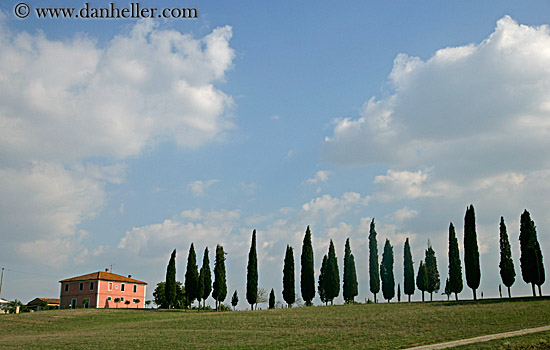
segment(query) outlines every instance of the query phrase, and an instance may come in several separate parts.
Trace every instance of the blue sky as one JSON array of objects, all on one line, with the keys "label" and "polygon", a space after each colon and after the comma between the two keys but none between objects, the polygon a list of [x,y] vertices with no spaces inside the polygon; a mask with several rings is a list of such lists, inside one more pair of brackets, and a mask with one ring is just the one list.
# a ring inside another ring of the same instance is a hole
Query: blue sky
[{"label": "blue sky", "polygon": [[[326,1],[287,2],[141,1],[142,6],[199,8],[199,19],[131,20],[96,20],[16,18],[13,11],[16,1],[2,2],[0,21],[0,96],[0,214],[4,252],[0,264],[6,268],[2,297],[22,300],[59,295],[59,279],[99,270],[114,264],[114,272],[148,281],[148,296],[163,278],[170,253],[176,247],[178,279],[183,280],[189,244],[194,242],[200,262],[206,245],[212,253],[219,242],[227,249],[228,291],[238,290],[245,308],[246,261],[252,230],[258,229],[259,285],[268,290],[274,288],[281,301],[282,267],[286,244],[294,246],[297,273],[302,238],[307,224],[312,227],[317,270],[332,238],[341,264],[345,239],[349,236],[357,265],[360,302],[373,296],[368,290],[367,241],[369,221],[376,218],[380,253],[387,237],[394,246],[396,283],[402,283],[402,251],[405,238],[410,236],[416,268],[430,240],[435,249],[443,282],[447,275],[447,229],[452,220],[461,243],[464,212],[471,202],[476,208],[484,296],[498,295],[498,222],[504,215],[512,244],[517,276],[513,294],[529,294],[519,268],[519,215],[527,207],[536,223],[543,253],[548,252],[550,163],[545,153],[550,141],[550,54],[549,5],[546,1],[460,2],[349,2],[342,6]],[[68,6],[64,1],[50,1],[47,6]],[[99,8],[109,2],[89,1]],[[32,9],[43,2],[27,1]],[[461,297],[472,297],[467,288]]]}]

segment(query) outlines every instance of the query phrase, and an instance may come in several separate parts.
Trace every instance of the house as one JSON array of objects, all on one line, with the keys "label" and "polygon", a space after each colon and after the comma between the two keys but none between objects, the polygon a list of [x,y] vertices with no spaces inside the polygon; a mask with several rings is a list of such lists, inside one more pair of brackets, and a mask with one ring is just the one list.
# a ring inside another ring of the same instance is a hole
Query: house
[{"label": "house", "polygon": [[36,298],[26,304],[27,310],[32,310],[36,311],[45,310],[59,309],[59,307],[60,299],[50,298]]},{"label": "house", "polygon": [[[60,309],[73,308],[122,308],[126,307],[137,308],[144,308],[147,283],[134,279],[129,274],[127,277],[109,272],[109,268],[104,271],[100,271],[61,280],[60,303]],[[129,306],[124,302],[130,301]],[[116,304],[115,300],[120,300]]]}]

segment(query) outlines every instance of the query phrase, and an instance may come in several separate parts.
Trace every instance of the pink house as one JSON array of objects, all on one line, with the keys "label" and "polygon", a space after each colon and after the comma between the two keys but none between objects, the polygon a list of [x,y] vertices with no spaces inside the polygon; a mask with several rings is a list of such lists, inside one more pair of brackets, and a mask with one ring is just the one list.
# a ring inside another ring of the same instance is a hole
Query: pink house
[{"label": "pink house", "polygon": [[[147,283],[139,280],[133,279],[131,275],[123,276],[112,273],[106,268],[105,272],[101,271],[61,280],[60,303],[60,309],[73,308],[143,308],[145,304],[146,287]],[[114,303],[116,298],[120,299],[120,302]],[[124,302],[130,301],[129,306]]]}]

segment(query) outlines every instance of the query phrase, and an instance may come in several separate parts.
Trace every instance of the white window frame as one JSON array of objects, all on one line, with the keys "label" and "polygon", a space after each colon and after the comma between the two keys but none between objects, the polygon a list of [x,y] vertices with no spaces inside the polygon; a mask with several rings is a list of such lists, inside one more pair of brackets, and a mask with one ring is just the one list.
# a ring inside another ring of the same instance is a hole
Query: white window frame
[{"label": "white window frame", "polygon": [[137,293],[137,286],[135,283],[133,286],[133,293]]},{"label": "white window frame", "polygon": [[108,282],[108,290],[111,291],[112,291],[113,287],[113,282]]},{"label": "white window frame", "polygon": [[120,291],[123,292],[125,292],[125,283],[121,283],[121,287]]},{"label": "white window frame", "polygon": [[[86,299],[83,299],[83,308],[90,308],[90,299],[88,298],[84,298]],[[87,305],[85,302],[84,304],[84,301],[88,300],[88,301]]]},{"label": "white window frame", "polygon": [[67,292],[69,291],[69,283],[65,283],[65,287],[64,291]]},{"label": "white window frame", "polygon": [[84,283],[82,282],[80,282],[79,287],[79,291],[83,291],[84,289]]}]

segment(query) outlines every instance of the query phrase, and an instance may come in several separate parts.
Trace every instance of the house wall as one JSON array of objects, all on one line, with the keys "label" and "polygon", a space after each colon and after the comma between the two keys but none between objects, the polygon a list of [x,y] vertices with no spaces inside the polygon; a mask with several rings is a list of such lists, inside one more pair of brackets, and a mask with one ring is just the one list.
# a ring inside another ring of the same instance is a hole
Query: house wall
[{"label": "house wall", "polygon": [[[75,281],[73,282],[65,282],[61,283],[60,300],[60,308],[62,309],[71,308],[71,303],[73,299],[76,299],[76,308],[84,308],[84,300],[89,299],[88,307],[93,308],[97,307],[97,296],[98,281]],[[90,288],[91,283],[93,283],[93,289]],[[82,282],[82,290],[80,290],[80,285]],[[67,284],[68,286],[68,291],[65,290]]]},{"label": "house wall", "polygon": [[[93,281],[85,281],[61,282],[60,301],[60,308],[64,309],[71,308],[72,299],[76,299],[76,308],[84,308],[84,299],[89,299],[89,308],[144,308],[145,304],[145,297],[146,285],[123,282],[97,280]],[[118,304],[114,302],[115,298],[123,299]],[[131,303],[127,305],[123,303],[129,299]],[[93,290],[90,290],[90,283],[93,282]],[[135,303],[133,299],[140,299],[139,303]],[[83,290],[80,290],[80,283],[83,283]],[[68,284],[68,291],[65,291],[65,284]],[[122,289],[124,284],[124,292]],[[136,290],[134,293],[134,285]]]},{"label": "house wall", "polygon": [[[101,281],[98,299],[98,308],[144,308],[145,304],[145,285],[124,282],[108,281]],[[117,304],[114,302],[115,298],[124,298]],[[125,300],[130,300],[130,305],[123,304]],[[133,299],[140,299],[139,303],[134,303]],[[124,285],[124,291],[122,291],[122,285]],[[134,293],[134,285],[136,289]],[[109,301],[109,297],[112,299]]]}]

